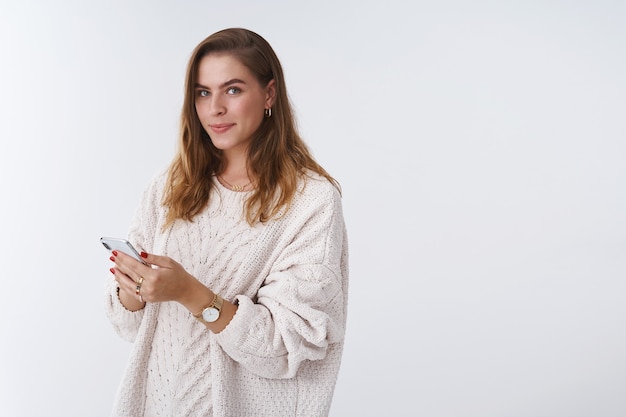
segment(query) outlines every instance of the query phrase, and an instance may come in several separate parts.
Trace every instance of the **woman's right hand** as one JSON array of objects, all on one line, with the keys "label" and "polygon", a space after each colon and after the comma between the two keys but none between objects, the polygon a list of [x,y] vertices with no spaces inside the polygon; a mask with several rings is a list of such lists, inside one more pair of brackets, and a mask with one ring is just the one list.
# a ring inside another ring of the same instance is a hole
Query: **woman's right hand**
[{"label": "woman's right hand", "polygon": [[[142,297],[139,296],[142,294],[136,295],[138,282],[122,271],[117,265],[114,267],[110,268],[110,272],[114,275],[118,285],[118,297],[123,306],[130,311],[137,311],[142,309],[146,304]],[[110,257],[111,261],[116,262],[116,256],[120,253],[115,251],[114,250],[114,255]]]},{"label": "woman's right hand", "polygon": [[[128,310],[135,311],[145,307],[145,301],[150,302],[175,301],[185,306],[193,315],[202,310],[215,295],[211,290],[186,271],[179,263],[166,256],[159,256],[142,252],[141,255],[150,266],[146,266],[135,259],[121,252],[115,252],[111,259],[115,264],[115,268],[112,268],[120,287],[120,299],[122,303]],[[237,310],[237,306],[229,301],[224,300],[219,320],[206,326],[214,332],[220,332],[230,321]]]}]

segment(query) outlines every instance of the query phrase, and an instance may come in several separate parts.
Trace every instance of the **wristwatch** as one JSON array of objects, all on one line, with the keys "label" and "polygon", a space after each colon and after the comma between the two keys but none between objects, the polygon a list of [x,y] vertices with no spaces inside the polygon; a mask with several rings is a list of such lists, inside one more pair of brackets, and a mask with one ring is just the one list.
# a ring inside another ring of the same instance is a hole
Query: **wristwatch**
[{"label": "wristwatch", "polygon": [[215,294],[213,299],[211,303],[207,306],[200,312],[194,315],[194,317],[203,323],[213,323],[219,318],[220,314],[223,304],[223,298],[216,294]]}]

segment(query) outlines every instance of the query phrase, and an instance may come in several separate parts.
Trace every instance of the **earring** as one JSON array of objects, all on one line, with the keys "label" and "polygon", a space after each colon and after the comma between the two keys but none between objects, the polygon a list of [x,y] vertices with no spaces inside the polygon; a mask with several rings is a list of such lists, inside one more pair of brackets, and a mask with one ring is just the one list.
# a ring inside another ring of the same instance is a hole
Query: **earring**
[{"label": "earring", "polygon": [[272,109],[270,108],[266,108],[264,111],[264,115],[266,118],[270,118],[272,115]]}]

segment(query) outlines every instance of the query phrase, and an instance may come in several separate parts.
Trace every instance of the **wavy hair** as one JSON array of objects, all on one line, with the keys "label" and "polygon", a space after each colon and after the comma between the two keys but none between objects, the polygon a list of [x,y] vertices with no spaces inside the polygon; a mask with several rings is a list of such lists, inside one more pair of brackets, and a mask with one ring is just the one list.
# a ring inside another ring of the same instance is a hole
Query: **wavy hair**
[{"label": "wavy hair", "polygon": [[338,182],[332,177],[315,161],[308,148],[298,133],[292,107],[287,92],[282,67],[273,49],[265,39],[250,30],[239,28],[229,28],[217,32],[204,39],[194,50],[187,66],[184,101],[182,110],[178,151],[170,165],[163,202],[168,212],[164,228],[170,225],[177,219],[190,220],[206,207],[213,184],[212,177],[223,172],[227,165],[222,152],[214,146],[210,137],[201,124],[195,108],[195,88],[197,81],[199,64],[202,58],[214,52],[231,54],[250,70],[262,86],[266,86],[271,80],[275,81],[276,94],[271,117],[264,119],[252,138],[248,151],[247,168],[256,181],[256,188],[245,202],[245,216],[248,223],[265,222],[278,216],[283,208],[287,210],[295,194],[299,178],[309,170],[325,178],[340,190]]}]

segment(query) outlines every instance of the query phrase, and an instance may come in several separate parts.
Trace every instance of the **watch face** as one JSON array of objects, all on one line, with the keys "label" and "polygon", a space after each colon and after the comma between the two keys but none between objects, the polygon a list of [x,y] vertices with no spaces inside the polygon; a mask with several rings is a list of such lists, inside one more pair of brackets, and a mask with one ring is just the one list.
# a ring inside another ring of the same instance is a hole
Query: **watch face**
[{"label": "watch face", "polygon": [[219,312],[216,308],[210,307],[203,310],[202,315],[203,319],[208,322],[213,322],[217,320],[219,316]]}]

